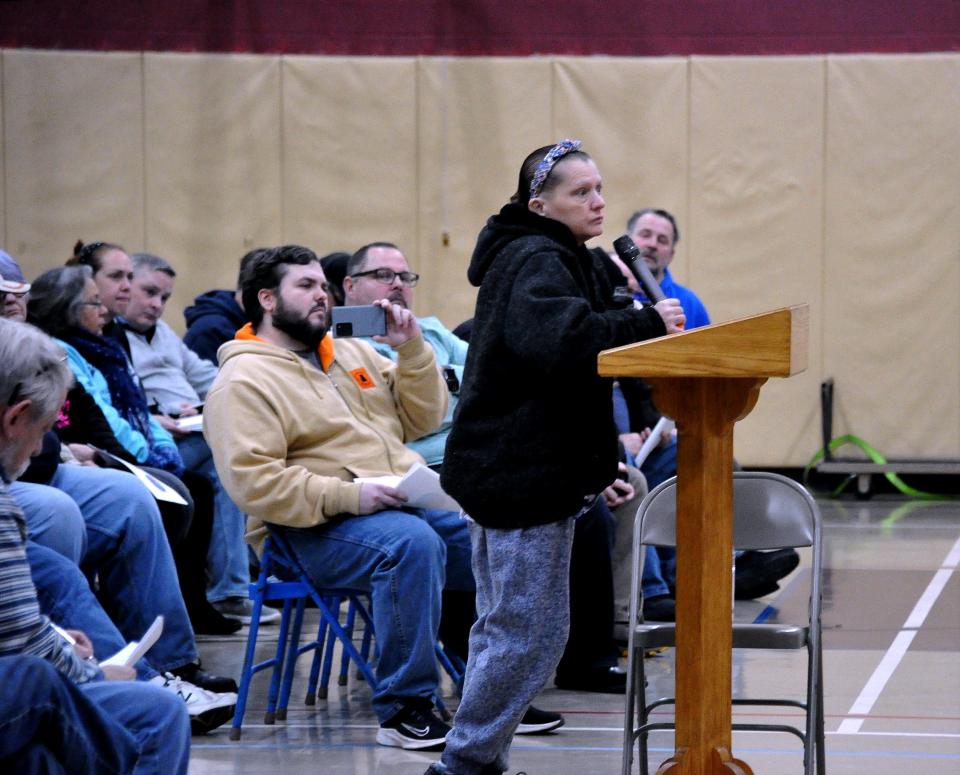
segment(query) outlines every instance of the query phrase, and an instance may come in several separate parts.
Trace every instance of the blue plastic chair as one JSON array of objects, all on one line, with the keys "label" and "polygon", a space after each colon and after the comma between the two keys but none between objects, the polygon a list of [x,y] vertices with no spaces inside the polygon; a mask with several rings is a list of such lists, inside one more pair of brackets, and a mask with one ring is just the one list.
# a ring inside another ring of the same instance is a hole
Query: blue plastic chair
[{"label": "blue plastic chair", "polygon": [[[368,594],[356,590],[315,588],[299,565],[285,537],[272,532],[265,543],[257,581],[250,585],[250,596],[253,602],[252,614],[234,719],[230,735],[232,740],[239,740],[251,679],[258,672],[272,668],[264,724],[286,719],[297,661],[304,653],[314,652],[304,704],[314,705],[317,699],[327,699],[336,642],[341,644],[342,654],[338,680],[340,687],[347,684],[350,662],[355,664],[358,676],[374,687],[377,681],[372,668],[377,656],[374,625]],[[265,601],[283,601],[277,646],[274,655],[258,663],[254,662],[260,612]],[[455,685],[460,686],[465,666],[457,657],[449,654],[438,643],[435,648],[438,660]],[[304,615],[308,598],[313,601],[321,614],[316,636],[304,644],[300,643]],[[442,716],[449,721],[450,715],[438,695],[433,699]],[[358,622],[364,629],[359,650],[354,643],[354,632]],[[344,601],[349,605],[344,626],[339,624],[339,613]],[[282,581],[270,580],[278,574],[288,580]]]},{"label": "blue plastic chair", "polygon": [[[271,724],[277,719],[285,718],[297,658],[306,651],[315,650],[307,701],[310,705],[315,694],[321,656],[325,646],[331,660],[334,641],[339,641],[346,659],[355,663],[359,672],[373,688],[377,681],[369,663],[369,653],[364,654],[355,647],[351,635],[339,624],[338,613],[345,598],[360,605],[358,590],[316,589],[299,566],[284,538],[272,533],[266,540],[257,581],[250,585],[250,596],[253,602],[250,624],[235,713],[230,734],[231,740],[239,740],[251,681],[255,673],[272,668],[264,723]],[[259,626],[259,616],[265,601],[283,601],[277,647],[273,656],[258,663],[254,662]],[[317,638],[302,646],[299,641],[307,599],[313,600],[320,614],[320,623]],[[280,581],[270,579],[278,574],[288,580]]]}]

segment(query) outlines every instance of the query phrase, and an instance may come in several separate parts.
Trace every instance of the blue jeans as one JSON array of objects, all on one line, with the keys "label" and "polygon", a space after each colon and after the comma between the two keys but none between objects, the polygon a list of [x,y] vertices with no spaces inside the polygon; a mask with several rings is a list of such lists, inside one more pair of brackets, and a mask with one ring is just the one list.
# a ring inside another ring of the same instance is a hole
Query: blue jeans
[{"label": "blue jeans", "polygon": [[37,541],[67,558],[79,566],[87,550],[87,527],[79,508],[74,500],[65,492],[51,486],[15,481],[8,485],[10,494],[24,513],[31,540]]},{"label": "blue jeans", "polygon": [[[163,634],[150,651],[150,663],[163,671],[197,661],[197,650],[167,542],[153,498],[133,476],[116,471],[76,466],[77,471],[110,474],[108,478],[120,490],[71,489],[80,507],[86,511],[89,548],[85,560],[99,572],[101,589],[109,610],[105,611],[91,590],[86,578],[72,561],[32,540],[32,524],[30,540],[27,544],[27,556],[42,611],[59,624],[85,631],[93,643],[98,658],[104,659],[142,635],[158,613],[164,616]],[[61,466],[73,484],[93,481],[88,473],[74,474],[71,467]],[[139,675],[149,678],[157,673],[145,663],[137,665]],[[53,491],[57,497],[63,494],[43,485],[32,485],[39,491]]]},{"label": "blue jeans", "polygon": [[83,691],[60,673],[48,662],[36,656],[17,655],[0,657],[0,685],[4,686],[0,699],[0,771],[17,773],[62,772],[74,775],[124,774],[131,771],[139,753],[136,742],[127,731],[121,728]]},{"label": "blue jeans", "polygon": [[[86,578],[75,564],[49,548],[28,540],[26,544],[26,553],[37,595],[40,611],[60,626],[85,632],[93,644],[96,657],[101,660],[111,656],[126,645],[127,640],[106,613],[92,591]],[[158,674],[144,658],[135,665],[139,677],[147,681]]]},{"label": "blue jeans", "polygon": [[[676,551],[672,548],[647,546],[641,582],[643,598],[648,598],[670,594],[670,585],[675,583]],[[641,466],[641,470],[647,480],[649,490],[653,490],[659,484],[676,474],[676,455],[677,451],[676,438],[667,446],[654,449]]]},{"label": "blue jeans", "polygon": [[207,557],[207,570],[209,577],[207,597],[210,602],[220,601],[230,597],[247,597],[250,579],[249,574],[248,551],[245,539],[246,516],[236,505],[222,486],[214,464],[210,448],[200,433],[193,433],[177,442],[186,469],[207,478],[211,483],[214,491],[214,509],[211,537]]},{"label": "blue jeans", "polygon": [[[60,465],[49,486],[14,483],[10,490],[25,513],[32,541],[42,544],[59,530],[56,522],[36,524],[35,516],[50,513],[51,509],[41,504],[55,498],[63,515],[79,511],[86,526],[86,551],[80,565],[86,572],[99,574],[102,602],[107,614],[127,640],[138,639],[158,615],[164,615],[164,632],[150,652],[152,664],[162,671],[182,666],[197,659],[194,635],[183,600],[174,562],[155,500],[133,475],[121,471],[74,465]],[[71,515],[67,520],[72,525],[77,519]]]},{"label": "blue jeans", "polygon": [[186,707],[180,697],[163,688],[131,681],[99,681],[76,686],[42,658],[20,655],[0,658],[0,685],[4,686],[0,700],[0,764],[6,773],[62,772],[68,775],[125,775],[129,773],[187,775],[190,747],[190,725]]},{"label": "blue jeans", "polygon": [[413,510],[387,510],[368,515],[341,515],[322,525],[304,529],[270,525],[288,539],[300,563],[315,586],[348,588],[370,593],[376,636],[380,649],[372,706],[382,724],[403,709],[408,702],[433,698],[439,679],[435,650],[443,588],[467,591],[475,589],[470,564],[471,551],[467,523],[455,511]]},{"label": "blue jeans", "polygon": [[658,447],[652,451],[640,467],[647,481],[648,489],[652,490],[661,483],[676,474],[676,467],[677,443],[675,438],[665,447]]},{"label": "blue jeans", "polygon": [[190,722],[184,701],[176,694],[165,688],[135,681],[102,681],[82,685],[80,690],[129,734],[133,736],[141,755],[133,773],[143,775],[156,775],[161,772],[175,775],[187,775],[191,735]]}]

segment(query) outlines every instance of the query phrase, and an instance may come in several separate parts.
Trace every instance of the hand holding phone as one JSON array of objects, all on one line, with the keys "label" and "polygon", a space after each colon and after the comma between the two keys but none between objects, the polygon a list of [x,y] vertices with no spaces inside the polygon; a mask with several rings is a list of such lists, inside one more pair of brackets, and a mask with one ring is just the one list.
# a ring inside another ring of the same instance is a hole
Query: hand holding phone
[{"label": "hand holding phone", "polygon": [[387,331],[385,310],[377,305],[363,305],[359,306],[339,306],[331,308],[333,336],[337,338],[385,336]]}]

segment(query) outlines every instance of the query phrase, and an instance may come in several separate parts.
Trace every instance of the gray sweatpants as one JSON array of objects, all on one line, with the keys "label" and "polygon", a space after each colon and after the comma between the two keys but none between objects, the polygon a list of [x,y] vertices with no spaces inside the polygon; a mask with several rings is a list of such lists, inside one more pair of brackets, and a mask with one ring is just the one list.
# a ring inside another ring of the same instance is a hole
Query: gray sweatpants
[{"label": "gray sweatpants", "polygon": [[508,752],[514,732],[530,703],[554,673],[565,646],[569,629],[569,572],[574,523],[573,517],[556,523],[516,530],[489,529],[470,523],[478,617],[470,632],[469,655],[462,698],[438,770],[455,775],[476,775],[507,770]]}]

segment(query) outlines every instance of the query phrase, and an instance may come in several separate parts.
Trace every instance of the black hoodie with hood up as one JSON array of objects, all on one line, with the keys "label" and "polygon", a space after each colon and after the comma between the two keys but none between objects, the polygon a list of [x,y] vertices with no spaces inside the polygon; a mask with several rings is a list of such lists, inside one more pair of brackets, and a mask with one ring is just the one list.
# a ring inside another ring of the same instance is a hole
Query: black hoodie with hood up
[{"label": "black hoodie with hood up", "polygon": [[183,343],[200,356],[217,365],[217,350],[225,342],[233,339],[236,332],[248,322],[247,316],[235,299],[234,291],[224,290],[211,290],[196,297],[194,305],[187,307],[184,312],[187,328]]},{"label": "black hoodie with hood up", "polygon": [[444,456],[442,485],[478,523],[486,527],[514,529],[559,521],[578,513],[586,496],[599,493],[616,478],[618,455],[617,435],[612,413],[611,380],[597,375],[597,356],[602,350],[666,334],[665,325],[655,309],[609,309],[610,288],[607,279],[596,272],[589,250],[578,243],[565,224],[533,213],[519,204],[507,204],[482,229],[468,271],[469,282],[479,287],[474,323],[460,397]]}]

